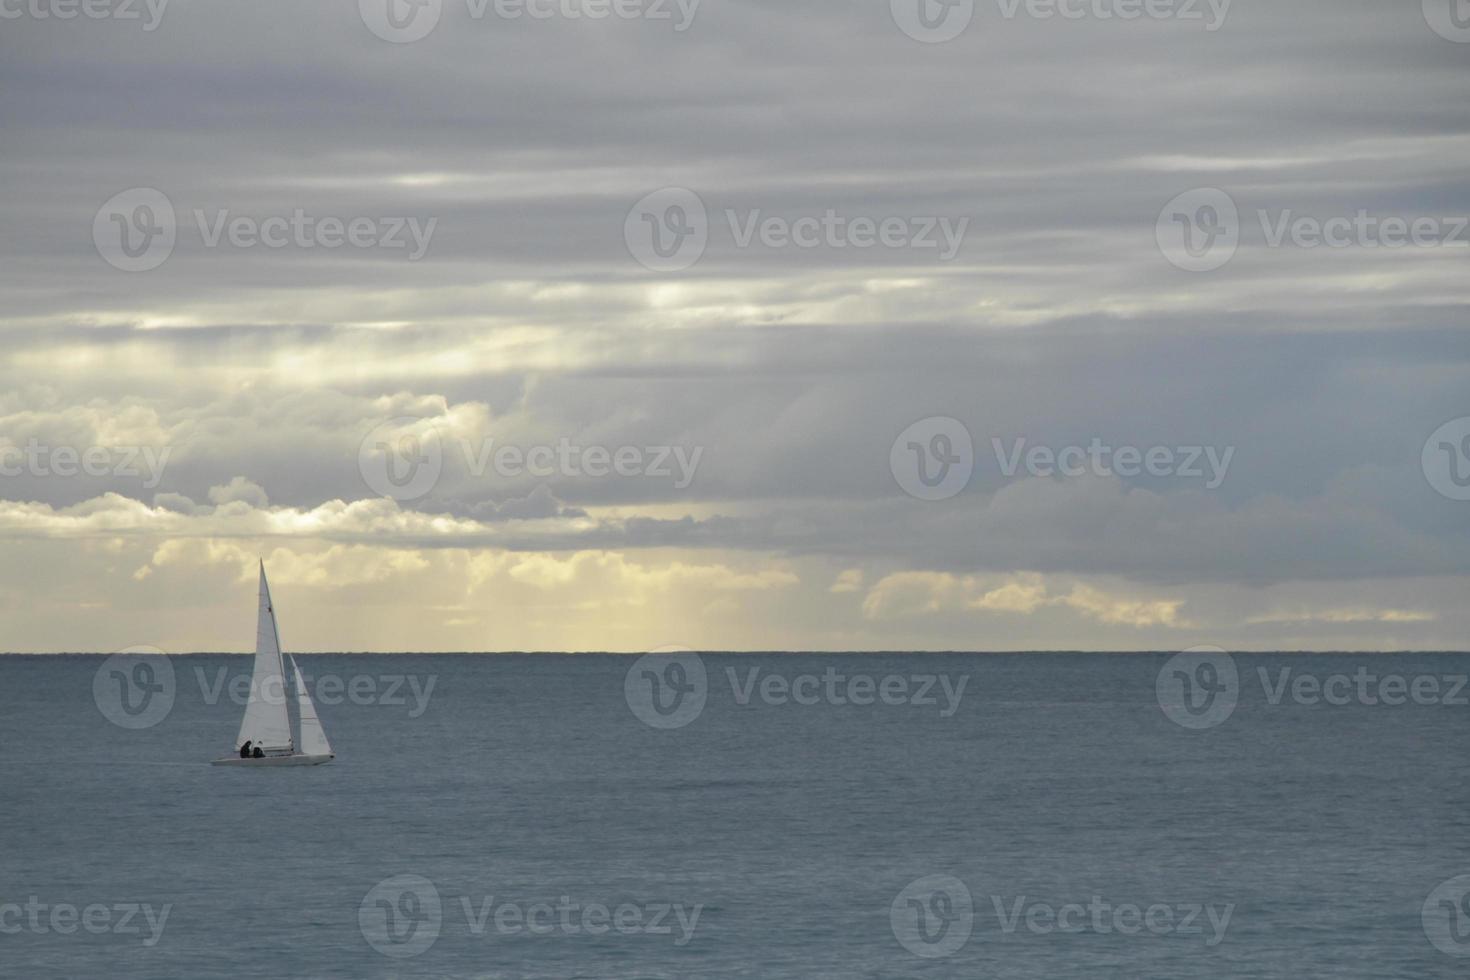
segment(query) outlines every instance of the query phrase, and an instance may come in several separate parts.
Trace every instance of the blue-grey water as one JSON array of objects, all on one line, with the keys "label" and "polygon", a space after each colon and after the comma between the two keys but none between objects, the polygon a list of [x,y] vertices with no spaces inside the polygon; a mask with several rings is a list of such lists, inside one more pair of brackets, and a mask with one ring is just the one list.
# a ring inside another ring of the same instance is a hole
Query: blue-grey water
[{"label": "blue-grey water", "polygon": [[[245,771],[206,764],[231,750],[241,712],[227,686],[251,665],[243,656],[175,656],[166,714],[147,727],[125,728],[110,718],[148,722],[133,683],[167,685],[89,656],[0,657],[0,976],[23,978],[455,977],[830,978],[899,977],[1421,978],[1465,976],[1470,922],[1454,877],[1470,873],[1470,712],[1453,679],[1470,671],[1470,656],[1239,656],[1234,713],[1198,731],[1175,723],[1161,707],[1156,685],[1165,655],[704,655],[705,706],[680,728],[652,728],[632,709],[625,685],[632,656],[303,656],[337,760],[327,767]],[[1287,688],[1273,705],[1271,685],[1356,674],[1420,680],[1420,700],[1394,705],[1336,686],[1338,705]],[[851,676],[888,684],[891,703],[849,704]],[[909,703],[926,675],[950,681],[951,698],[936,680],[932,704]],[[1426,900],[1448,924],[1436,947],[1425,927]]]}]

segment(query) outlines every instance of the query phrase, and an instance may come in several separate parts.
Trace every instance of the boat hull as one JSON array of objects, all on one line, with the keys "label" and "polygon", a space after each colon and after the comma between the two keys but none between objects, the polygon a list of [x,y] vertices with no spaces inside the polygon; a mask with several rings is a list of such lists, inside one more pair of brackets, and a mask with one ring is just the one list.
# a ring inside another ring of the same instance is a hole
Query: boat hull
[{"label": "boat hull", "polygon": [[233,757],[214,760],[211,764],[217,766],[261,767],[306,766],[322,765],[335,759],[335,754],[318,755],[292,754],[294,755],[265,756],[260,758],[247,758]]}]

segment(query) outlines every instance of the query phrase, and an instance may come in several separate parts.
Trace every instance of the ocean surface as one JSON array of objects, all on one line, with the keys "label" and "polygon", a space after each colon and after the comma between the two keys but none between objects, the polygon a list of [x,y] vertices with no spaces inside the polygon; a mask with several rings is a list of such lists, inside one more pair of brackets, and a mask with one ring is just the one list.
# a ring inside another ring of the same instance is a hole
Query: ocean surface
[{"label": "ocean surface", "polygon": [[19,978],[455,977],[798,978],[1461,978],[1470,967],[1470,827],[1470,691],[1461,690],[1470,655],[1239,655],[1202,666],[1159,655],[702,655],[659,661],[601,655],[300,656],[337,761],[324,767],[259,770],[210,767],[209,760],[233,752],[250,657],[202,655],[133,662],[90,656],[0,656],[0,976]]}]

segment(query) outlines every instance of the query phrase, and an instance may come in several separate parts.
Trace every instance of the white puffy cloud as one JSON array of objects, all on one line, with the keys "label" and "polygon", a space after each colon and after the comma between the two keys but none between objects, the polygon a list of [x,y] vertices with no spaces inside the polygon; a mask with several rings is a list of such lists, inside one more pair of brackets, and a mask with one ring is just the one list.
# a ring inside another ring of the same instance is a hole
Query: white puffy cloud
[{"label": "white puffy cloud", "polygon": [[1048,606],[1064,606],[1086,617],[1107,624],[1140,627],[1186,625],[1178,615],[1183,599],[1154,599],[1108,594],[1086,583],[1074,582],[1064,591],[1057,590],[1041,575],[1026,572],[997,583],[983,581],[982,577],[935,572],[904,572],[888,575],[874,585],[864,598],[863,614],[870,619],[920,616],[964,610],[978,613],[1031,615]]}]

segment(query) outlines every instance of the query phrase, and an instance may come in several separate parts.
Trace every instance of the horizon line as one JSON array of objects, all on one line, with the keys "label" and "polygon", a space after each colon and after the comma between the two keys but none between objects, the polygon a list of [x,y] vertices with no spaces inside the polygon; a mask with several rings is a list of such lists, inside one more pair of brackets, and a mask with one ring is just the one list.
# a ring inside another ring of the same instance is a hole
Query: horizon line
[{"label": "horizon line", "polygon": [[[654,653],[673,655],[691,653],[706,655],[773,656],[805,655],[828,656],[842,655],[861,656],[898,655],[992,656],[1067,655],[1112,656],[1176,655],[1180,649],[1103,650],[1032,648],[1028,649],[787,649],[630,650],[291,650],[282,652],[292,656],[638,656]],[[1331,649],[1228,649],[1220,647],[1225,653],[1247,655],[1360,655],[1369,656],[1470,655],[1470,650],[1442,649],[1386,649],[1367,650]],[[209,656],[254,656],[253,650],[183,651],[145,651],[133,649],[106,651],[61,650],[47,651],[0,651],[0,657],[63,656],[105,657],[125,653],[142,656],[157,655],[173,657]]]}]

